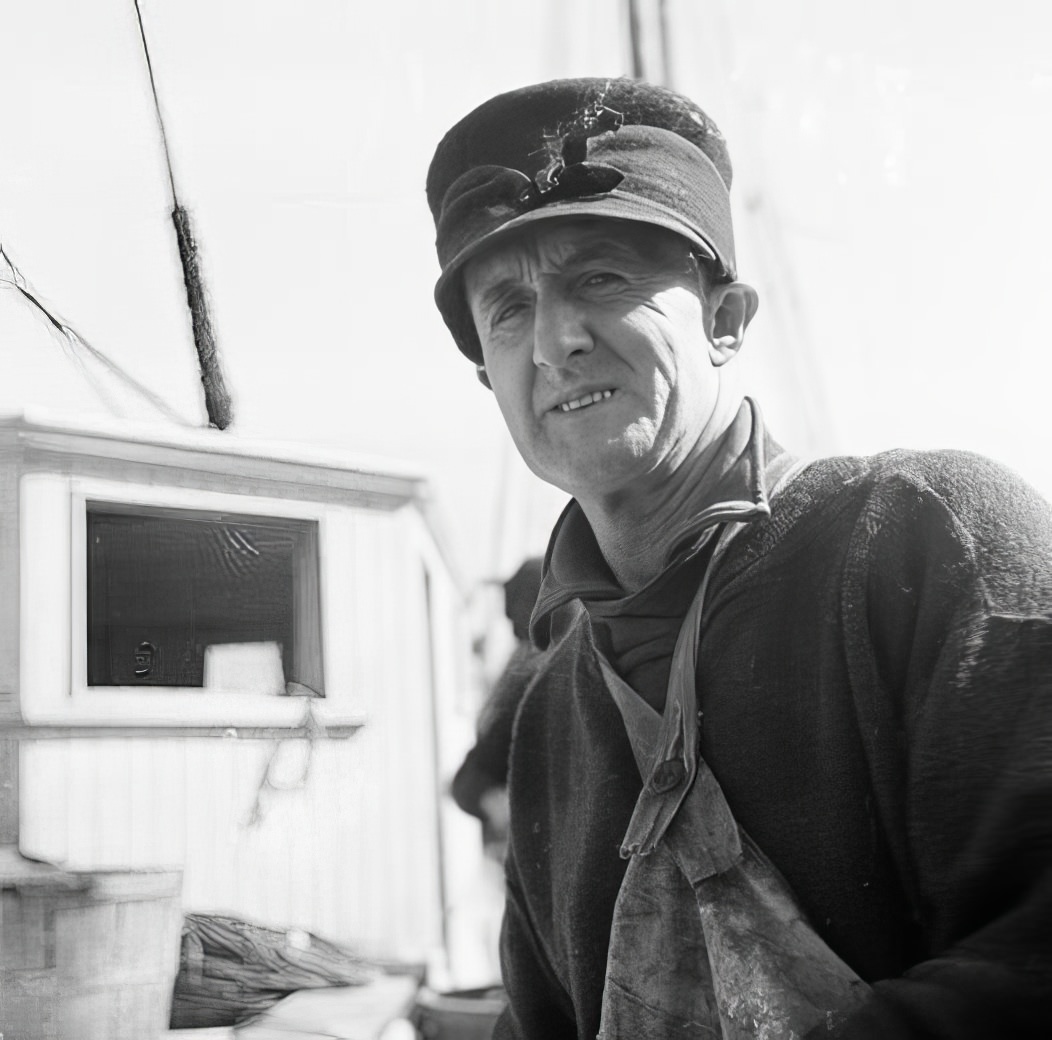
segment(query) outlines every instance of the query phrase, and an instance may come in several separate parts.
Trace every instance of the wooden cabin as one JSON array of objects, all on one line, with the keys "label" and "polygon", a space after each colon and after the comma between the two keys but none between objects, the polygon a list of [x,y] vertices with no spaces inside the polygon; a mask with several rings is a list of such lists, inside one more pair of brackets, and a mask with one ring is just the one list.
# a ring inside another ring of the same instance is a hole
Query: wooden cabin
[{"label": "wooden cabin", "polygon": [[447,910],[469,879],[481,853],[475,822],[458,812],[443,791],[471,738],[475,707],[461,594],[432,523],[426,481],[407,469],[304,450],[249,445],[215,431],[106,419],[77,420],[24,412],[0,418],[0,735],[6,750],[0,797],[0,841],[70,872],[179,868],[183,910],[229,913],[271,926],[302,928],[381,957],[446,965],[451,924]]}]

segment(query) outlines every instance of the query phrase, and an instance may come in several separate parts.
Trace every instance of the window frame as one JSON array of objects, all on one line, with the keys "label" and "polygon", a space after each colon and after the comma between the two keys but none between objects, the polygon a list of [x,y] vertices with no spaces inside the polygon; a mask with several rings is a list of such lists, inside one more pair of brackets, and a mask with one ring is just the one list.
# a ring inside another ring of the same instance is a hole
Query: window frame
[{"label": "window frame", "polygon": [[[83,517],[86,528],[91,529],[91,517],[123,517],[190,522],[204,525],[240,525],[286,529],[295,539],[291,556],[292,582],[288,589],[291,631],[289,637],[291,643],[290,664],[294,673],[286,678],[303,684],[305,690],[312,689],[319,698],[324,697],[324,664],[321,646],[319,525],[317,521],[289,516],[287,512],[279,517],[267,514],[176,508],[169,506],[148,506],[87,498]],[[129,688],[168,691],[186,689],[177,683],[147,683],[128,683]],[[91,667],[87,661],[88,687],[93,690],[122,686],[118,683],[94,683],[90,681]],[[86,544],[86,575],[92,566],[92,554]],[[196,683],[192,688],[196,697],[207,688]],[[90,658],[91,639],[87,637],[87,653]],[[87,599],[92,600],[89,581]]]},{"label": "window frame", "polygon": [[[23,556],[23,624],[22,653],[41,653],[48,640],[47,627],[26,605],[26,581],[33,582],[35,571],[43,574],[46,588],[39,598],[46,603],[48,588],[57,588],[57,571],[68,567],[68,685],[54,682],[60,668],[47,661],[19,670],[32,688],[23,690],[22,709],[26,722],[105,726],[138,726],[299,727],[313,706],[325,703],[326,698],[212,690],[198,687],[106,686],[88,685],[88,565],[87,520],[89,504],[130,511],[138,509],[196,513],[218,513],[313,522],[317,532],[320,666],[323,676],[328,673],[326,627],[331,594],[324,570],[329,509],[322,503],[219,492],[184,486],[137,484],[77,476],[64,478],[68,500],[66,547],[56,545],[59,525],[48,521]],[[44,513],[55,492],[54,486],[42,496]],[[53,553],[59,558],[54,561],[46,558]]]}]

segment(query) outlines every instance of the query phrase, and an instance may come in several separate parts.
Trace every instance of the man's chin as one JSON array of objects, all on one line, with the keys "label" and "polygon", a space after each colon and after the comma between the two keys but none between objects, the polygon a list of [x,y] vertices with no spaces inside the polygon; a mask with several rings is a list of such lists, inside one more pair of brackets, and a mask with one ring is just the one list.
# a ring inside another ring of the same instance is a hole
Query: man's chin
[{"label": "man's chin", "polygon": [[547,482],[576,498],[593,498],[619,494],[632,485],[647,469],[645,456],[626,449],[625,444],[611,445],[611,450],[592,453],[575,461],[573,465],[543,472],[533,469],[534,473]]}]

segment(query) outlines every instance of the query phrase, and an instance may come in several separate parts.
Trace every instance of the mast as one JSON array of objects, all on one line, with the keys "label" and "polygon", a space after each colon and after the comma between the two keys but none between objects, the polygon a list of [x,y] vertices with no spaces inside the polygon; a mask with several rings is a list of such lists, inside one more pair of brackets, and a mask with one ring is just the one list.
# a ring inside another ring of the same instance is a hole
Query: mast
[{"label": "mast", "polygon": [[[735,230],[751,249],[750,268],[763,283],[762,308],[780,346],[772,360],[782,394],[793,402],[792,415],[800,425],[797,434],[801,449],[811,454],[828,453],[835,443],[831,415],[821,378],[797,266],[791,253],[789,237],[774,193],[764,182],[764,167],[756,144],[757,125],[756,114],[733,75],[733,30],[726,0],[702,0],[688,7],[681,5],[675,38],[670,31],[676,9],[665,0],[626,0],[628,39],[633,75],[693,96],[707,111],[720,113],[717,122],[728,133],[732,154],[742,158],[735,166]],[[684,83],[673,83],[673,38],[682,60],[674,64],[683,72]]]}]

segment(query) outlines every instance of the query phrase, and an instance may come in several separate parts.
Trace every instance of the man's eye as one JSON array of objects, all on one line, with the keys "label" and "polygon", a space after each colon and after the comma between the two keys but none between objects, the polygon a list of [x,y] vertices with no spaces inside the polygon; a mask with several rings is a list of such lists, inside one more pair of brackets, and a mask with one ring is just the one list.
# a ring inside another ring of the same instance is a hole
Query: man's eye
[{"label": "man's eye", "polygon": [[616,273],[608,271],[596,271],[585,275],[581,280],[580,285],[585,288],[602,288],[612,286],[622,281],[621,277]]},{"label": "man's eye", "polygon": [[515,302],[506,305],[497,310],[493,316],[491,324],[495,326],[510,320],[522,311],[524,305],[520,302]]}]

